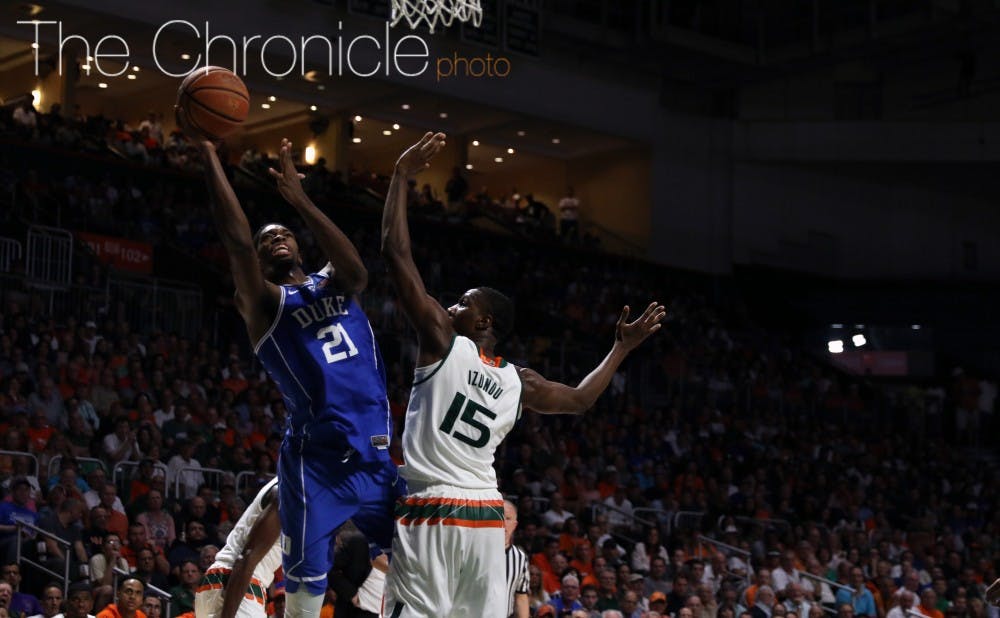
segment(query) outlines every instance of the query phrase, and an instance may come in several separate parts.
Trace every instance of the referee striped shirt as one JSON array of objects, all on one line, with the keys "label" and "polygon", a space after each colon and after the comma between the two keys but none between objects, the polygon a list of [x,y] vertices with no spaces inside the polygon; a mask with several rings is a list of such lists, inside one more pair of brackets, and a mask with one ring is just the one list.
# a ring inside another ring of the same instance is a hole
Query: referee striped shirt
[{"label": "referee striped shirt", "polygon": [[513,615],[515,606],[514,601],[516,593],[528,594],[530,590],[529,583],[528,559],[524,551],[512,544],[506,550],[506,576],[508,607],[505,617]]}]

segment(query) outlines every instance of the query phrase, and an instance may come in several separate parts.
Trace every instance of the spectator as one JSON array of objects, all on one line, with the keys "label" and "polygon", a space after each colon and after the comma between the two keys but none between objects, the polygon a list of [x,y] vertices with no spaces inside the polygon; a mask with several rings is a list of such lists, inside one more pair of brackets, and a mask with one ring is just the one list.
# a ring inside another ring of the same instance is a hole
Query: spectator
[{"label": "spectator", "polygon": [[173,518],[163,509],[163,496],[161,490],[153,489],[148,492],[147,499],[147,509],[136,517],[136,522],[144,526],[146,533],[146,537],[162,551],[169,547],[174,541],[176,537]]},{"label": "spectator", "polygon": [[141,550],[148,549],[153,552],[157,571],[164,575],[169,573],[170,567],[163,550],[155,543],[148,539],[146,526],[139,522],[133,522],[128,529],[128,544],[122,548],[122,554],[132,569],[136,569],[138,565],[138,554]]},{"label": "spectator", "polygon": [[193,442],[186,439],[178,440],[178,453],[171,458],[168,463],[167,483],[172,487],[180,479],[180,486],[179,498],[196,496],[199,487],[205,482],[204,476],[200,470],[192,470],[187,468],[200,468],[201,464],[193,457],[195,446]]},{"label": "spectator", "polygon": [[171,618],[175,618],[179,615],[194,610],[194,597],[203,572],[195,561],[187,560],[180,563],[180,570],[179,585],[170,590],[171,598]]},{"label": "spectator", "polygon": [[141,608],[148,618],[161,618],[163,611],[162,599],[158,596],[151,594],[147,593],[143,600]]},{"label": "spectator", "polygon": [[468,183],[464,177],[460,166],[455,166],[452,171],[452,175],[446,184],[445,191],[448,198],[448,210],[450,214],[464,214],[465,205],[464,203],[468,190]]},{"label": "spectator", "polygon": [[121,539],[116,533],[110,533],[105,536],[101,552],[93,555],[89,561],[90,582],[94,586],[93,593],[97,605],[102,606],[110,602],[113,598],[113,584],[118,575],[116,569],[126,573],[130,571],[129,564],[122,555],[122,548]]},{"label": "spectator", "polygon": [[558,492],[553,492],[550,497],[550,507],[542,516],[545,523],[548,527],[554,530],[561,530],[563,525],[567,519],[573,517],[573,514],[565,509],[565,503],[562,495]]},{"label": "spectator", "polygon": [[631,566],[633,570],[643,573],[649,573],[651,569],[651,565],[650,561],[656,557],[662,558],[665,562],[669,560],[669,555],[666,547],[661,544],[659,531],[657,527],[652,526],[647,529],[644,541],[637,543],[633,549],[631,556]]},{"label": "spectator", "polygon": [[570,613],[578,609],[582,609],[583,605],[579,602],[580,588],[579,580],[575,575],[569,574],[564,576],[561,581],[560,593],[550,599],[549,604],[554,608],[556,616],[561,616],[565,613]]},{"label": "spectator", "polygon": [[[876,618],[877,614],[874,597],[865,584],[863,572],[860,567],[851,567],[850,572],[850,584],[853,588],[853,593],[846,589],[840,589],[836,595],[836,603],[841,607],[845,604],[851,604],[853,611],[853,615],[857,618]],[[943,616],[932,616],[928,614],[932,618],[943,618]]]},{"label": "spectator", "polygon": [[147,587],[151,585],[161,590],[166,591],[169,587],[168,580],[165,574],[169,572],[169,562],[166,569],[161,569],[157,567],[157,553],[149,547],[140,548],[136,553],[136,565],[132,575],[144,583]]},{"label": "spectator", "polygon": [[[80,572],[80,566],[88,563],[88,557],[83,541],[82,528],[83,505],[78,499],[68,498],[61,503],[56,513],[40,520],[39,528],[64,541],[69,543],[70,570],[71,576]],[[63,567],[65,559],[63,544],[52,538],[46,537],[46,556],[42,561],[50,569],[57,572]],[[60,593],[60,603],[62,598]]]},{"label": "spectator", "polygon": [[[87,484],[90,488],[83,495],[87,508],[92,509],[98,505],[101,501],[101,494],[106,484],[106,475],[103,466],[96,466],[87,475]],[[124,515],[127,514],[124,505],[118,497],[116,492],[115,500],[112,505],[112,509]]]},{"label": "spectator", "polygon": [[[0,550],[5,564],[10,564],[16,561],[17,522],[35,525],[38,520],[38,515],[34,508],[30,508],[31,487],[29,482],[23,477],[18,477],[11,483],[11,501],[0,502]],[[29,539],[34,537],[33,533],[27,529],[23,529],[21,533],[22,539]]]},{"label": "spectator", "polygon": [[64,614],[57,614],[57,618],[96,618],[90,613],[93,609],[94,601],[91,588],[89,584],[85,582],[75,582],[69,586]]},{"label": "spectator", "polygon": [[575,195],[574,187],[570,186],[567,191],[567,195],[559,200],[558,206],[560,217],[560,236],[566,241],[576,243],[579,239],[579,200]]},{"label": "spectator", "polygon": [[13,120],[24,129],[28,131],[32,131],[37,128],[37,116],[30,97],[24,101],[25,102],[13,111]]},{"label": "spectator", "polygon": [[133,577],[128,577],[121,582],[118,587],[117,602],[106,607],[97,614],[97,618],[146,618],[145,614],[139,609],[144,599],[144,587],[142,583]]},{"label": "spectator", "polygon": [[103,444],[105,455],[112,464],[116,464],[121,461],[137,461],[142,455],[137,444],[135,432],[131,429],[127,417],[121,416],[114,421],[114,431],[106,435],[103,440]]},{"label": "spectator", "polygon": [[110,483],[106,483],[100,491],[101,505],[107,513],[107,521],[106,526],[109,531],[117,534],[119,538],[123,538],[127,535],[129,522],[126,515],[114,508],[115,503],[119,502],[117,496],[117,491],[114,485]]},{"label": "spectator", "polygon": [[29,617],[30,618],[53,618],[60,613],[63,600],[62,586],[56,583],[50,583],[43,588],[40,602],[42,610],[40,613]]},{"label": "spectator", "polygon": [[754,605],[750,609],[751,618],[771,618],[775,602],[775,595],[771,587],[765,585],[758,588]]},{"label": "spectator", "polygon": [[42,609],[39,600],[32,594],[19,590],[22,579],[22,575],[19,564],[14,563],[3,564],[1,572],[3,581],[9,584],[11,588],[11,595],[6,607],[10,616],[29,616],[42,613]]}]

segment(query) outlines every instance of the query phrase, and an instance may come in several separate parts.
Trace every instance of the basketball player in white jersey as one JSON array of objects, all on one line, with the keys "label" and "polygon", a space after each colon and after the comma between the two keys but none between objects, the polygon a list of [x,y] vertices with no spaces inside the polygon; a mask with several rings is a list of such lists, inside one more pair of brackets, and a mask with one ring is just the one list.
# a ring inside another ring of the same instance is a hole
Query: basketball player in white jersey
[{"label": "basketball player in white jersey", "polygon": [[266,618],[266,591],[274,579],[275,570],[282,564],[282,554],[279,542],[280,528],[278,504],[277,477],[262,488],[237,522],[227,538],[225,546],[217,553],[215,561],[206,572],[196,593],[194,606],[196,618]]},{"label": "basketball player in white jersey", "polygon": [[494,346],[512,328],[513,303],[498,291],[483,287],[470,289],[447,311],[427,292],[412,256],[406,211],[407,180],[424,169],[444,145],[445,135],[428,133],[398,159],[386,200],[382,226],[382,251],[404,312],[417,331],[419,347],[417,365],[403,436],[404,465],[399,472],[408,482],[408,495],[397,502],[393,554],[387,578],[383,615],[392,618],[505,618],[507,610],[504,541],[504,514],[493,464],[495,450],[513,426],[523,407],[543,413],[584,414],[603,392],[626,355],[659,328],[666,310],[654,301],[636,321],[628,323],[629,308],[625,307],[616,327],[616,339],[609,354],[576,388],[549,381],[531,369],[515,367],[494,353]]}]

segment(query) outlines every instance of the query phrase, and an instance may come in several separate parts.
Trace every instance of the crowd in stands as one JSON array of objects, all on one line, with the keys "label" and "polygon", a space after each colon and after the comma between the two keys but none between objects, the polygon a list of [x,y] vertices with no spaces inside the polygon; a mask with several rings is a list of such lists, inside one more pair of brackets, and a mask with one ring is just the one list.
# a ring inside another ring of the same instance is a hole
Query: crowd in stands
[{"label": "crowd in stands", "polygon": [[[962,373],[948,384],[889,386],[844,376],[789,342],[786,334],[757,328],[737,299],[710,294],[696,281],[653,265],[485,234],[433,218],[414,225],[414,251],[429,290],[449,295],[483,283],[507,291],[518,305],[517,335],[498,348],[507,359],[569,382],[581,378],[609,345],[622,303],[666,302],[669,316],[663,331],[637,352],[596,407],[582,418],[525,415],[496,455],[500,489],[518,504],[520,524],[513,540],[531,556],[531,603],[533,616],[593,616],[616,611],[628,618],[818,618],[827,612],[843,618],[907,618],[912,611],[928,618],[997,618],[997,608],[984,604],[984,587],[996,578],[1000,551],[997,459],[977,458],[958,443],[974,417],[979,431],[996,434],[995,381]],[[97,302],[54,316],[28,292],[0,290],[0,488],[0,611],[15,617],[95,614],[110,604],[138,608],[134,586],[116,582],[116,568],[171,594],[169,617],[192,611],[193,590],[257,487],[273,474],[286,413],[280,393],[248,352],[246,337],[239,329],[196,339],[165,332],[142,332],[108,314]],[[113,170],[103,178],[49,178],[13,163],[8,168],[20,194],[83,209],[81,220],[99,216],[112,233],[211,255],[216,242],[198,183],[134,182]],[[416,350],[379,263],[377,219],[359,217],[344,224],[373,274],[364,302],[382,347],[398,434]],[[34,126],[8,132],[70,150],[86,150],[86,134],[73,119],[60,139],[39,129],[60,123],[37,113]],[[26,563],[17,564],[18,519],[68,541],[68,545],[22,530],[20,553],[60,574],[68,558],[72,585],[62,607],[62,587]],[[309,179],[322,207],[342,191],[344,180],[325,175]],[[245,200],[252,224],[284,219],[271,200]],[[296,229],[308,263],[317,267],[318,253],[307,230]],[[140,133],[156,139],[156,117]]]}]

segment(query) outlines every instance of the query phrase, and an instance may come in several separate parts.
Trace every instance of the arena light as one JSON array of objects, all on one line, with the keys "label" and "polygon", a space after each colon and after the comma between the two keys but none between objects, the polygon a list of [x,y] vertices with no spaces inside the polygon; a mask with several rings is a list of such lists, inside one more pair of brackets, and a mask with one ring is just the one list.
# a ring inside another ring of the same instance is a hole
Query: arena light
[{"label": "arena light", "polygon": [[132,80],[136,80],[137,78],[138,77],[134,74],[128,74],[127,77],[127,79]]},{"label": "arena light", "polygon": [[470,170],[474,169],[473,168],[473,164],[469,163],[468,163],[465,165],[465,169]]},{"label": "arena light", "polygon": [[561,142],[560,138],[552,138],[552,140],[551,140],[553,144],[560,144]]},{"label": "arena light", "polygon": [[358,115],[354,116],[354,121],[357,122],[362,122],[363,118],[361,117],[363,116]]},{"label": "arena light", "polygon": [[398,123],[394,123],[392,126],[393,131],[394,130],[398,130],[400,129],[400,125]]},{"label": "arena light", "polygon": [[828,351],[833,354],[838,354],[843,353],[844,349],[844,342],[841,340],[832,340],[828,342]]},{"label": "arena light", "polygon": [[316,105],[311,105],[309,110],[314,112],[318,109]]},{"label": "arena light", "polygon": [[262,102],[261,107],[266,110],[271,108],[271,105],[268,103],[263,103]]},{"label": "arena light", "polygon": [[526,134],[527,133],[523,130],[520,130],[516,132],[519,137],[524,137]]},{"label": "arena light", "polygon": [[307,164],[311,165],[315,164],[317,158],[316,154],[316,150],[314,145],[310,144],[305,148],[304,155],[304,159]]},{"label": "arena light", "polygon": [[515,150],[512,148],[508,148],[507,151],[508,154],[515,154]]},{"label": "arena light", "polygon": [[843,328],[843,324],[839,323],[833,323],[835,324],[831,324],[831,328],[836,329],[841,329]]},{"label": "arena light", "polygon": [[912,326],[911,324],[911,329],[917,331],[917,330],[921,330],[922,326],[919,324],[913,324]]},{"label": "arena light", "polygon": [[385,136],[390,136],[392,135],[392,131],[388,129],[384,130],[383,129],[382,134]]},{"label": "arena light", "polygon": [[318,84],[317,86],[317,90],[320,91],[325,91],[326,87],[322,84]]},{"label": "arena light", "polygon": [[447,112],[440,112],[439,114],[439,118],[443,119],[447,119],[448,117],[449,116]]},{"label": "arena light", "polygon": [[184,53],[182,53],[180,57],[183,60],[190,60],[191,57],[190,54]]},{"label": "arena light", "polygon": [[97,83],[99,88],[104,89],[108,88],[108,84],[104,82]]},{"label": "arena light", "polygon": [[34,107],[38,109],[41,104],[42,93],[40,89],[36,88],[31,91],[32,101]]},{"label": "arena light", "polygon": [[497,163],[501,163],[503,162],[503,158],[501,157],[495,157],[494,161]]},{"label": "arena light", "polygon": [[405,103],[401,105],[401,109],[406,110],[410,110],[411,108],[411,106],[409,104]]},{"label": "arena light", "polygon": [[140,71],[140,67],[138,66],[133,66],[133,70],[134,72],[138,72]]},{"label": "arena light", "polygon": [[89,63],[87,64],[82,64],[80,68],[88,73],[88,76],[91,69],[91,65]]},{"label": "arena light", "polygon": [[270,102],[274,102],[276,101],[276,97],[273,95],[272,95],[268,97],[268,99]]},{"label": "arena light", "polygon": [[39,45],[40,44],[32,42],[34,43],[31,43],[31,48],[37,50],[39,47]]},{"label": "arena light", "polygon": [[360,144],[362,142],[362,138],[358,137],[354,137],[353,139],[352,137],[352,142],[356,144]]},{"label": "arena light", "polygon": [[472,143],[473,146],[478,147],[480,144],[481,143],[477,140],[473,140]]},{"label": "arena light", "polygon": [[867,341],[864,335],[859,333],[852,336],[852,342],[855,347],[861,347],[865,345]]}]

